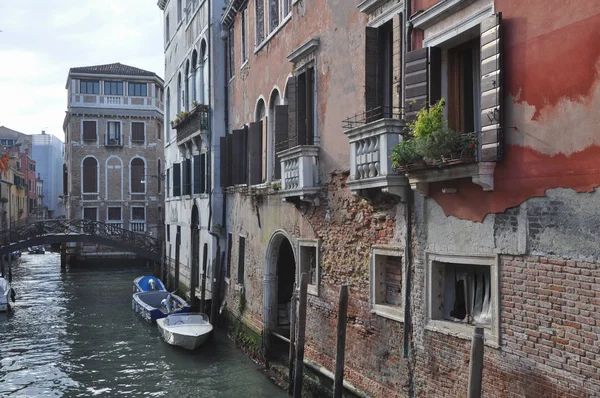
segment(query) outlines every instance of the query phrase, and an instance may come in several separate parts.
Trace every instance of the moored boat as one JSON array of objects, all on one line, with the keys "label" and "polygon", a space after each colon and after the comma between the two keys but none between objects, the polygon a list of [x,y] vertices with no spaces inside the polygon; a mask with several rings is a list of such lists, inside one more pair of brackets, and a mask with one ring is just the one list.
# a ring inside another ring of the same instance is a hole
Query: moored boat
[{"label": "moored boat", "polygon": [[157,320],[157,326],[164,340],[169,344],[181,347],[190,350],[196,349],[208,340],[213,329],[207,316],[201,313],[176,313]]},{"label": "moored boat", "polygon": [[133,293],[148,291],[166,291],[165,287],[161,280],[153,276],[141,276],[134,279],[133,284]]},{"label": "moored boat", "polygon": [[133,308],[136,312],[140,313],[143,318],[150,322],[163,318],[170,314],[174,313],[189,312],[190,308],[184,299],[172,293],[165,291],[150,291],[146,292],[133,293]]},{"label": "moored boat", "polygon": [[6,312],[11,310],[10,300],[14,303],[15,299],[15,292],[6,279],[0,277],[0,312]]}]

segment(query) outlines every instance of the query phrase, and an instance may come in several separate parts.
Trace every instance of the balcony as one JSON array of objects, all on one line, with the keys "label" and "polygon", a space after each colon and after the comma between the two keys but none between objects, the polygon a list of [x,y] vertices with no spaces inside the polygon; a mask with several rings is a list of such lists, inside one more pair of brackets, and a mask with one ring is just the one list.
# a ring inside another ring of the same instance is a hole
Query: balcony
[{"label": "balcony", "polygon": [[280,195],[283,200],[294,202],[303,201],[315,204],[316,202],[315,194],[319,191],[318,183],[319,179],[318,172],[318,160],[319,146],[313,145],[299,145],[276,153],[280,160],[281,174],[281,184]]},{"label": "balcony", "polygon": [[86,94],[76,93],[71,95],[70,107],[95,108],[101,107],[103,108],[126,109],[153,110],[158,110],[162,112],[163,108],[163,103],[159,99],[149,96],[145,97],[139,96],[120,96],[108,95]]},{"label": "balcony", "polygon": [[131,220],[129,224],[131,232],[141,233],[145,233],[146,231],[146,221],[135,220]]},{"label": "balcony", "polygon": [[353,194],[370,200],[379,192],[393,195],[403,200],[408,182],[406,177],[395,172],[392,167],[392,161],[389,156],[393,147],[402,140],[401,136],[405,131],[405,123],[400,117],[400,109],[380,108],[350,117],[343,122],[344,133],[348,138],[350,145],[350,174],[347,184]]},{"label": "balcony", "polygon": [[171,122],[171,127],[177,130],[177,144],[182,145],[196,138],[200,138],[201,134],[207,132],[209,123],[209,109],[207,105],[199,104],[193,108],[190,112],[180,112],[177,116],[175,120]]}]

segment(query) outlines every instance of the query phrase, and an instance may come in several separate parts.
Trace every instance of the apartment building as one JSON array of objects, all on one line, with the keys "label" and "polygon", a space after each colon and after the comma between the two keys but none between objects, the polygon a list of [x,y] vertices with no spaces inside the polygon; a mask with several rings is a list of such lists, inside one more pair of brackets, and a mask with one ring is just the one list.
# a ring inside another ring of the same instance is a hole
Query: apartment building
[{"label": "apartment building", "polygon": [[166,184],[165,199],[167,269],[165,271],[169,286],[176,288],[193,303],[204,294],[205,300],[211,300],[213,288],[212,284],[223,243],[220,226],[224,223],[219,167],[220,137],[224,136],[225,116],[225,88],[224,47],[221,39],[219,19],[224,5],[223,1],[202,1],[162,0],[157,3],[164,17],[165,77],[165,139],[164,143]]},{"label": "apartment building", "polygon": [[[268,358],[287,352],[291,310],[301,272],[309,276],[305,356],[314,369],[334,370],[338,294],[341,283],[350,285],[346,351],[346,382],[370,396],[458,396],[466,394],[471,340],[475,327],[483,327],[485,336],[483,394],[492,397],[576,397],[600,395],[599,263],[598,202],[600,135],[597,130],[599,38],[588,33],[600,29],[600,10],[594,1],[581,1],[576,8],[564,2],[515,2],[500,0],[367,0],[359,2],[231,0],[221,18],[223,36],[227,38],[228,107],[227,134],[221,140],[221,180],[225,190],[226,235],[225,298],[228,312],[263,342]],[[440,110],[444,124],[423,138],[413,123],[421,110]],[[447,148],[431,137],[456,139]]]},{"label": "apartment building", "polygon": [[73,219],[86,219],[100,221],[125,229],[158,237],[162,237],[163,212],[163,80],[153,72],[118,63],[71,68],[67,77],[68,106],[63,125],[65,140],[66,187],[64,192],[67,217]]},{"label": "apartment building", "polygon": [[32,157],[36,162],[37,172],[39,176],[44,182],[43,186],[42,201],[43,206],[47,208],[49,218],[57,218],[65,215],[64,209],[63,194],[63,176],[64,154],[64,143],[57,137],[44,131],[39,134],[34,134],[31,136],[32,144]]}]

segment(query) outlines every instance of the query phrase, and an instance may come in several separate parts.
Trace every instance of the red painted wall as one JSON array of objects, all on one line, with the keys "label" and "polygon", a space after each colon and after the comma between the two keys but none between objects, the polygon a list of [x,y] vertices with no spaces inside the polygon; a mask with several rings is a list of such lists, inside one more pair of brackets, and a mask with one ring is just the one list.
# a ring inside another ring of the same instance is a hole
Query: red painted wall
[{"label": "red painted wall", "polygon": [[[529,198],[544,195],[548,188],[569,188],[579,191],[591,191],[600,185],[600,128],[597,104],[600,98],[600,2],[595,0],[582,0],[575,3],[555,0],[533,0],[525,2],[509,0],[496,0],[495,12],[502,12],[504,36],[505,134],[505,159],[497,164],[495,175],[495,191],[486,193],[468,180],[453,181],[431,185],[430,195],[444,210],[445,214],[480,222],[488,213],[501,212],[510,207],[516,206]],[[446,195],[441,193],[441,186],[459,188],[456,195]],[[570,116],[574,122],[565,124]]]}]

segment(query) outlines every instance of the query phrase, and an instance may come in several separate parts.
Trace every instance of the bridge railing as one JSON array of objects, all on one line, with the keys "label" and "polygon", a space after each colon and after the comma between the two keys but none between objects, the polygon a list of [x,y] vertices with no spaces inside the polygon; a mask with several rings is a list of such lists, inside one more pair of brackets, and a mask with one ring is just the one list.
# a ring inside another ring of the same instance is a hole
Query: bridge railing
[{"label": "bridge railing", "polygon": [[122,224],[106,223],[98,221],[79,219],[75,220],[65,219],[56,219],[31,222],[25,225],[0,231],[0,244],[4,246],[28,240],[33,238],[50,235],[87,235],[100,237],[133,246],[139,249],[156,252],[160,246],[160,241],[154,237],[144,234],[135,232],[122,228]]}]

